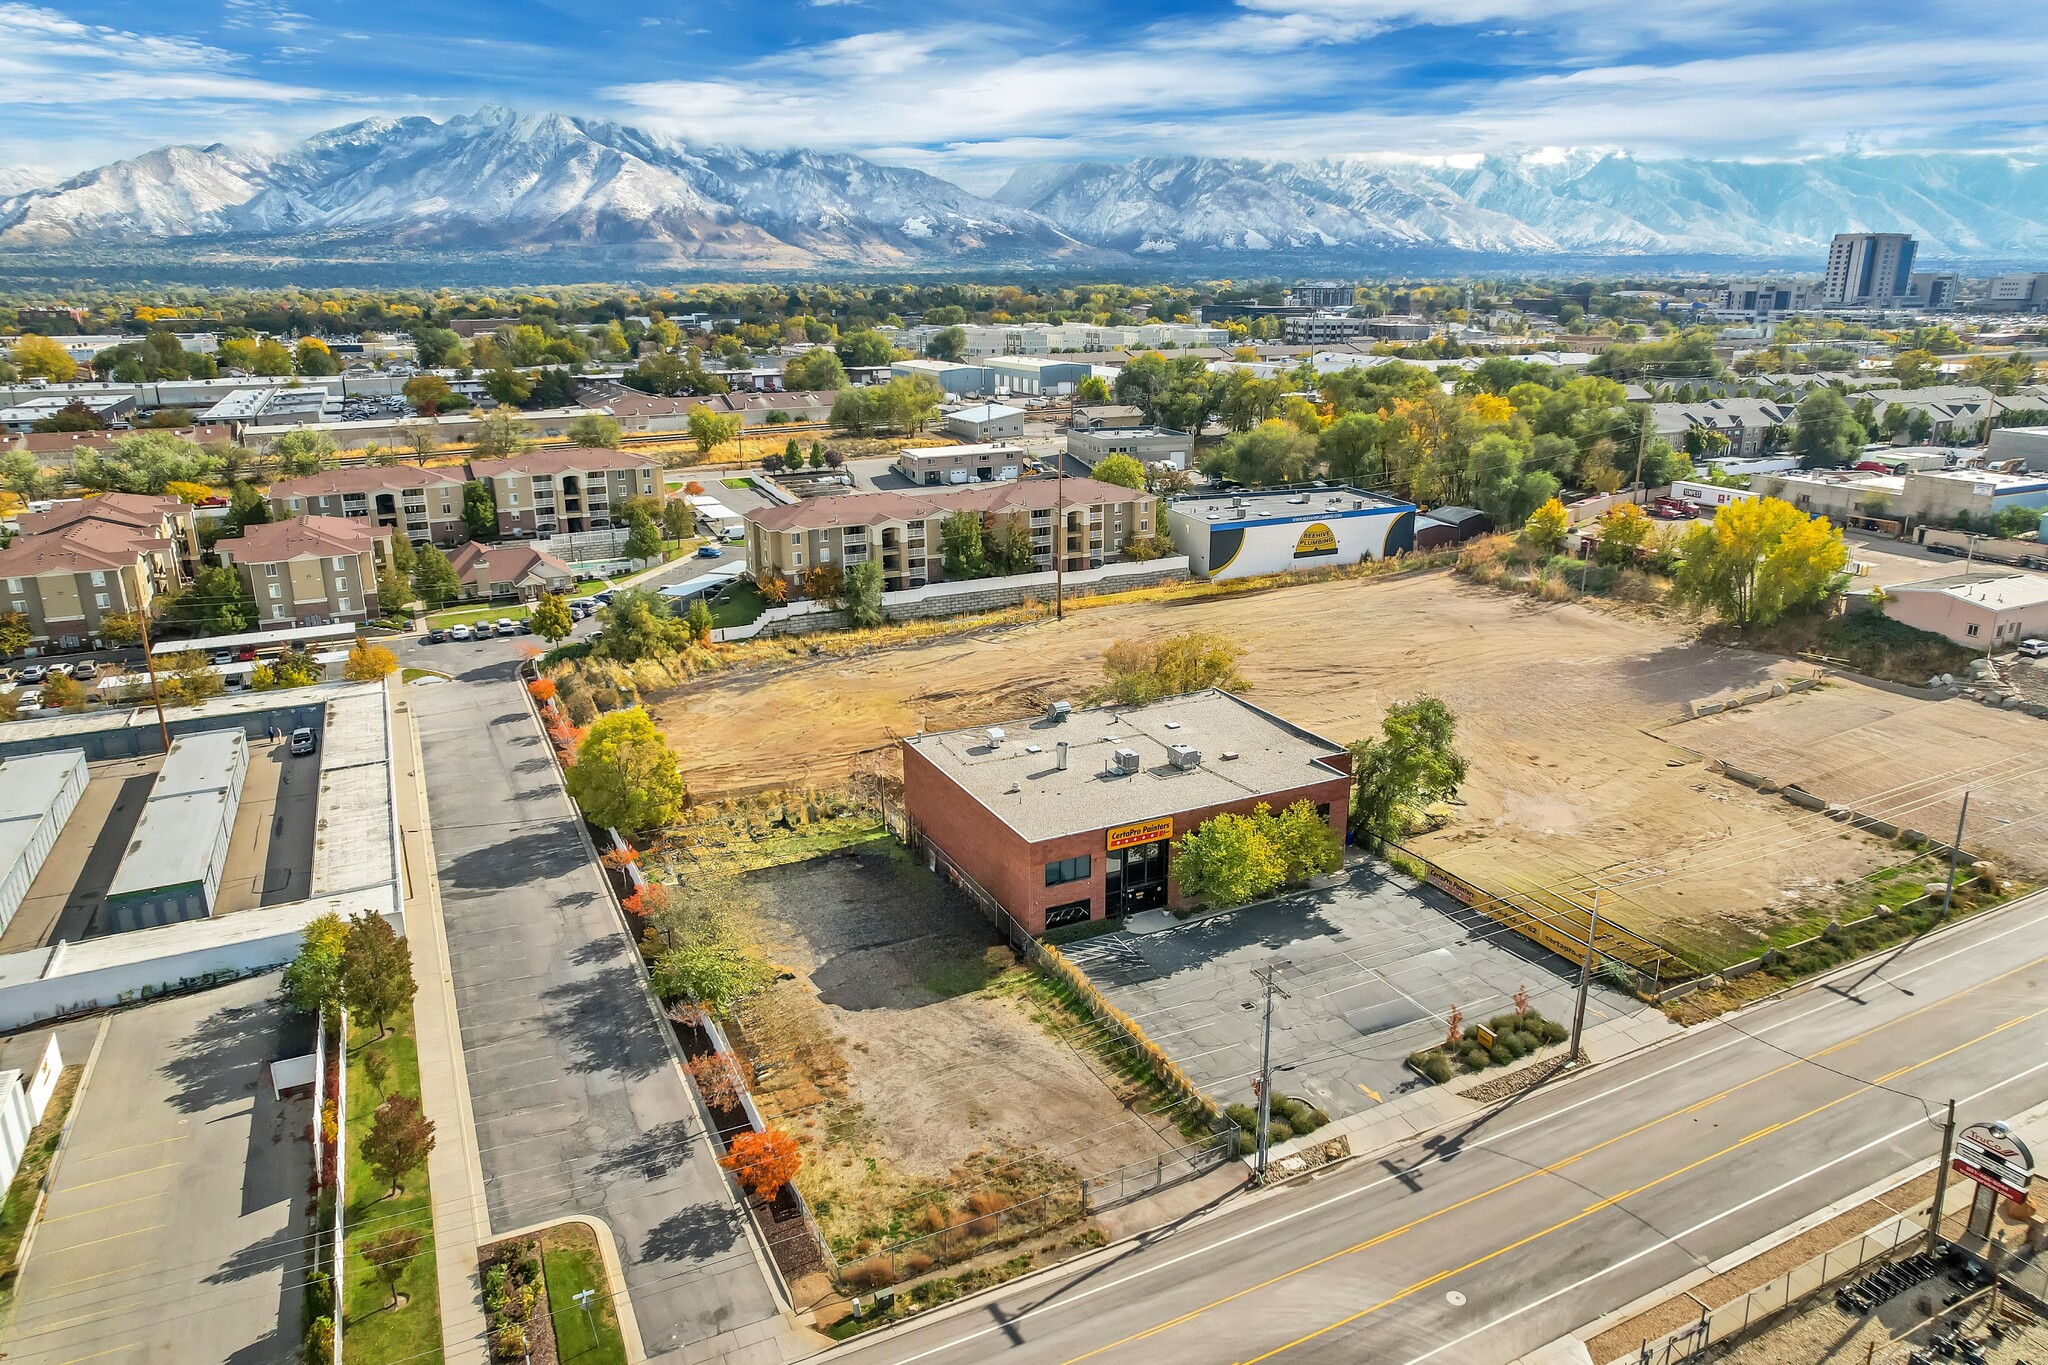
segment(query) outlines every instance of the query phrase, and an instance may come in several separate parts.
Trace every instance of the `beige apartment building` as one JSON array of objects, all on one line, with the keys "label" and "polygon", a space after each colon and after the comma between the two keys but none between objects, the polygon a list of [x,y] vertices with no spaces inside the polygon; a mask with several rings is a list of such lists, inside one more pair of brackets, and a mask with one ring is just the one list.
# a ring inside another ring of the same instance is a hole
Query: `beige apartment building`
[{"label": "beige apartment building", "polygon": [[217,541],[215,551],[222,563],[237,569],[254,597],[259,629],[366,621],[380,613],[375,579],[391,553],[392,531],[364,524],[364,519],[319,516],[248,526],[240,537]]},{"label": "beige apartment building", "polygon": [[1031,533],[1034,572],[1052,571],[1058,553],[1066,572],[1094,568],[1115,560],[1133,539],[1154,534],[1156,499],[1149,493],[1087,479],[1040,479],[909,493],[885,492],[824,497],[747,513],[748,569],[756,581],[781,576],[799,596],[804,575],[818,565],[850,566],[877,557],[884,568],[884,590],[911,589],[944,580],[941,526],[948,515],[965,509],[981,516],[985,545],[1011,524],[1022,525]]},{"label": "beige apartment building", "polygon": [[271,484],[267,497],[274,521],[304,516],[364,519],[415,544],[430,542],[445,547],[464,543],[469,537],[463,514],[464,477],[459,469],[396,465],[336,469]]},{"label": "beige apartment building", "polygon": [[102,623],[111,616],[151,612],[158,594],[177,590],[186,581],[175,542],[112,523],[87,519],[43,534],[21,536],[0,553],[0,610],[25,616],[34,648],[67,650],[85,647],[100,639]]},{"label": "beige apartment building", "polygon": [[22,536],[46,535],[91,522],[125,528],[144,538],[171,542],[184,568],[195,562],[199,551],[196,523],[192,508],[175,498],[157,495],[110,492],[96,496],[57,502],[44,512],[24,512],[16,519]]},{"label": "beige apartment building", "polygon": [[498,460],[471,460],[469,476],[482,481],[495,500],[500,538],[516,539],[611,528],[617,508],[635,496],[662,499],[664,492],[660,463],[649,456],[611,450],[578,448],[534,452]]}]

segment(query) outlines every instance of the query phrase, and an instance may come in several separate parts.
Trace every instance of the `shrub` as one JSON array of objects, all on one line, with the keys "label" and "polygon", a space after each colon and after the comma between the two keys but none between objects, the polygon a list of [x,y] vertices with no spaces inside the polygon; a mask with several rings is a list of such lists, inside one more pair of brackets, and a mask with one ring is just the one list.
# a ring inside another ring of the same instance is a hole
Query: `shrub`
[{"label": "shrub", "polygon": [[1269,1147],[1291,1140],[1295,1134],[1290,1124],[1276,1115],[1269,1114],[1268,1129],[1268,1143]]},{"label": "shrub", "polygon": [[997,1192],[978,1192],[967,1199],[967,1210],[971,1216],[965,1225],[968,1232],[976,1236],[985,1236],[993,1232],[997,1227],[1001,1214],[1012,1206],[1013,1201],[1007,1196]]},{"label": "shrub", "polygon": [[1255,1107],[1247,1104],[1238,1103],[1226,1106],[1225,1115],[1242,1130],[1249,1132],[1255,1131],[1257,1124],[1257,1115]]},{"label": "shrub", "polygon": [[941,1202],[924,1206],[914,1223],[921,1231],[934,1233],[946,1231],[952,1224],[952,1218],[949,1210]]},{"label": "shrub", "polygon": [[1509,1035],[1521,1048],[1524,1054],[1535,1051],[1544,1044],[1539,1033],[1518,1029]]},{"label": "shrub", "polygon": [[334,1329],[331,1317],[321,1316],[312,1320],[307,1327],[302,1342],[302,1359],[309,1365],[331,1365],[334,1349]]},{"label": "shrub", "polygon": [[1506,1066],[1515,1059],[1515,1055],[1503,1043],[1497,1041],[1490,1053],[1491,1060],[1496,1065]]},{"label": "shrub", "polygon": [[868,1291],[894,1284],[897,1278],[890,1258],[885,1255],[876,1255],[842,1269],[842,1280],[848,1289],[856,1291]]},{"label": "shrub", "polygon": [[524,1360],[529,1350],[527,1336],[524,1327],[517,1323],[509,1323],[499,1328],[492,1341],[494,1355],[501,1360]]},{"label": "shrub", "polygon": [[903,1267],[905,1272],[912,1276],[920,1275],[930,1270],[937,1262],[932,1256],[922,1251],[915,1251],[903,1257]]},{"label": "shrub", "polygon": [[1544,1041],[1548,1043],[1558,1043],[1563,1042],[1570,1036],[1568,1027],[1558,1022],[1544,1019],[1535,1020]]},{"label": "shrub", "polygon": [[1298,1099],[1291,1102],[1288,1118],[1290,1124],[1298,1134],[1307,1134],[1329,1123],[1328,1114],[1317,1106]]},{"label": "shrub", "polygon": [[1467,1068],[1474,1071],[1483,1070],[1490,1062],[1490,1057],[1486,1050],[1475,1043],[1462,1051],[1461,1058]]},{"label": "shrub", "polygon": [[1447,1083],[1451,1079],[1452,1071],[1448,1058],[1439,1051],[1432,1051],[1409,1054],[1408,1062],[1434,1083],[1441,1084]]},{"label": "shrub", "polygon": [[1253,1155],[1256,1151],[1257,1145],[1254,1120],[1254,1125],[1241,1128],[1238,1134],[1237,1143],[1238,1155],[1243,1156]]}]

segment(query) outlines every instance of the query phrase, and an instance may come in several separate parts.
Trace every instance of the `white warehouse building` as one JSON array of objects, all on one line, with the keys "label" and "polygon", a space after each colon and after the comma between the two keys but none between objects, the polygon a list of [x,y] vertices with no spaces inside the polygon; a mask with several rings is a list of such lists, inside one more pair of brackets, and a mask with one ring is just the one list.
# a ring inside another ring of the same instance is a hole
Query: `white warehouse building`
[{"label": "white warehouse building", "polygon": [[22,903],[89,781],[84,750],[73,749],[13,757],[0,764],[0,929],[4,929]]},{"label": "white warehouse building", "polygon": [[1347,486],[1288,487],[1179,498],[1167,504],[1169,533],[1177,551],[1189,557],[1191,574],[1216,581],[1289,571],[1327,568],[1406,553],[1414,548],[1416,510],[1413,504]]}]

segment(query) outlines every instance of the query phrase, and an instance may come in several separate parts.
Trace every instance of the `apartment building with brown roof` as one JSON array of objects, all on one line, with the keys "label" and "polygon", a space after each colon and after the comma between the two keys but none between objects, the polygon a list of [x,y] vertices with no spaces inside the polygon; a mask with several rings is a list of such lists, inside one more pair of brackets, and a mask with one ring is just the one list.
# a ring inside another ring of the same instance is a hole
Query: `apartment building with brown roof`
[{"label": "apartment building with brown roof", "polygon": [[903,590],[945,580],[940,527],[948,515],[965,510],[980,515],[986,545],[1012,525],[1022,526],[1031,537],[1033,573],[1053,570],[1057,553],[1066,572],[1098,567],[1119,557],[1132,540],[1154,534],[1156,498],[1148,493],[1090,479],[1036,479],[913,492],[882,492],[821,497],[746,514],[748,568],[756,582],[779,576],[799,591],[804,574],[820,564],[847,568],[873,557],[883,564],[885,590]]},{"label": "apartment building with brown roof", "polygon": [[188,565],[200,552],[193,508],[176,498],[159,495],[108,492],[97,496],[59,502],[42,512],[24,512],[17,517],[17,524],[23,536],[46,535],[81,524],[96,522],[124,528],[143,538],[171,541]]},{"label": "apartment building with brown roof", "polygon": [[0,553],[0,610],[25,617],[34,646],[40,649],[77,649],[96,642],[108,617],[151,612],[158,594],[177,591],[186,581],[178,542],[150,530],[108,519],[80,517],[58,527],[20,536]]},{"label": "apartment building with brown roof", "polygon": [[485,545],[470,541],[450,554],[450,563],[463,583],[465,597],[486,600],[512,598],[530,602],[545,593],[566,593],[574,590],[576,573],[568,565],[532,544]]},{"label": "apartment building with brown roof", "polygon": [[239,537],[218,541],[214,548],[222,563],[236,568],[255,599],[259,629],[367,621],[380,614],[376,575],[389,560],[393,531],[366,524],[366,519],[318,516],[248,526]]},{"label": "apartment building with brown roof", "polygon": [[483,481],[496,505],[499,537],[506,539],[529,539],[537,536],[605,529],[615,524],[617,510],[631,497],[664,498],[661,465],[652,456],[612,450],[576,448],[533,452],[502,459],[469,461],[469,477]]},{"label": "apartment building with brown roof", "polygon": [[272,483],[266,495],[274,521],[309,516],[364,519],[415,544],[430,542],[447,548],[468,540],[468,527],[463,515],[464,475],[459,467],[433,468],[395,465],[342,468]]}]

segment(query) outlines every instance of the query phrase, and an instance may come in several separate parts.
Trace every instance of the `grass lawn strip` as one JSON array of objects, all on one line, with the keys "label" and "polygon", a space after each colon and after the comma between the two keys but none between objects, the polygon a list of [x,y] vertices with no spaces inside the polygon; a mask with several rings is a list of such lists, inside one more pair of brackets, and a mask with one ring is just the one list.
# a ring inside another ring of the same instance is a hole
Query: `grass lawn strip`
[{"label": "grass lawn strip", "polygon": [[[591,1228],[579,1223],[564,1223],[541,1233],[547,1293],[558,1361],[563,1365],[625,1365],[627,1356],[601,1255]],[[576,1294],[586,1289],[593,1290],[588,1314],[577,1306]]]},{"label": "grass lawn strip", "polygon": [[[347,1142],[344,1289],[342,1304],[344,1361],[352,1365],[384,1365],[388,1362],[442,1360],[436,1260],[432,1239],[430,1190],[426,1163],[409,1174],[401,1194],[387,1197],[384,1185],[360,1156],[361,1141],[369,1132],[375,1111],[388,1093],[404,1093],[418,1099],[421,1089],[410,1005],[381,1041],[371,1027],[351,1027],[347,1079]],[[401,1305],[388,1308],[389,1294],[359,1249],[367,1238],[397,1227],[419,1230],[425,1238],[398,1282]],[[363,1068],[364,1057],[374,1050],[382,1053],[387,1063],[386,1092],[376,1092]]]},{"label": "grass lawn strip", "polygon": [[[431,628],[442,628],[458,624],[471,624],[483,620],[496,620],[503,617],[517,621],[526,619],[531,613],[532,604],[523,602],[504,602],[442,609],[428,613],[427,622]],[[593,580],[588,582],[578,583],[569,595],[578,598],[588,597],[615,587],[614,583],[604,580]]]},{"label": "grass lawn strip", "polygon": [[0,1208],[0,1295],[11,1296],[17,1269],[16,1259],[36,1208],[39,1187],[55,1155],[65,1119],[77,1094],[83,1066],[64,1066],[43,1117],[27,1137],[21,1161]]}]

